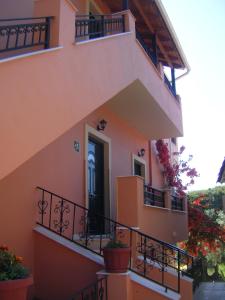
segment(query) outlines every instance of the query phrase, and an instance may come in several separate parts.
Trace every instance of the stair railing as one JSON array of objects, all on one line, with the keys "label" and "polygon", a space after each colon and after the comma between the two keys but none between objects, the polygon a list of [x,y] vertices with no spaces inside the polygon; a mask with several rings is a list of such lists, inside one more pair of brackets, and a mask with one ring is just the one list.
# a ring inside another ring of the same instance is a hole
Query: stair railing
[{"label": "stair railing", "polygon": [[108,300],[107,285],[107,277],[104,277],[99,279],[93,283],[82,289],[74,295],[71,300],[82,300],[86,299],[91,300]]},{"label": "stair railing", "polygon": [[[115,238],[127,244],[131,249],[129,266],[130,270],[164,287],[166,291],[168,289],[180,293],[180,279],[182,274],[188,274],[194,263],[194,258],[182,250],[175,246],[149,236],[135,229],[115,221],[107,217],[100,215],[89,209],[64,198],[41,187],[36,187],[40,193],[40,198],[37,203],[38,209],[37,223],[51,231],[103,257],[103,249],[109,239]],[[171,282],[170,273],[176,274],[176,282]]]}]

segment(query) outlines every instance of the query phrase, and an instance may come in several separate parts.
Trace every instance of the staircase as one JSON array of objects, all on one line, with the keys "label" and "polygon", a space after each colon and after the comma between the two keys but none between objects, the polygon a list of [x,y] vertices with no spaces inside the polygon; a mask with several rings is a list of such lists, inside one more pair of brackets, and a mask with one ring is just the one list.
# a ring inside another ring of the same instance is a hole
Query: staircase
[{"label": "staircase", "polygon": [[[159,240],[145,234],[137,230],[115,221],[103,216],[96,214],[88,209],[65,198],[40,187],[36,187],[40,193],[40,198],[38,202],[38,217],[37,224],[94,253],[99,256],[103,256],[103,248],[108,240],[114,238],[118,239],[130,246],[131,250],[129,268],[131,271],[165,288],[165,291],[169,290],[180,294],[181,276],[185,274],[189,275],[193,265],[194,259],[184,251],[172,245]],[[100,222],[104,224],[104,232],[98,233],[90,231],[94,224]]]}]

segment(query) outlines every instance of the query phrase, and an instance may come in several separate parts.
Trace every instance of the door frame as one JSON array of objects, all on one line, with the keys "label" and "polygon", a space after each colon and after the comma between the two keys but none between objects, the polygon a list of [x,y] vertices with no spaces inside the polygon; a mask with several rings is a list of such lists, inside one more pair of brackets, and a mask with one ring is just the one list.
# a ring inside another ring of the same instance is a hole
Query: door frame
[{"label": "door frame", "polygon": [[97,131],[96,129],[92,127],[87,124],[85,124],[85,145],[84,150],[85,172],[85,208],[89,208],[88,182],[88,146],[89,136],[93,137],[95,139],[103,144],[104,148],[104,196],[105,216],[111,218],[112,209],[111,196],[111,139],[107,136],[101,132]]},{"label": "door frame", "polygon": [[148,181],[148,179],[147,166],[146,161],[142,158],[132,153],[132,175],[134,175],[135,171],[135,161],[137,161],[142,167],[143,172],[144,170],[144,179],[145,185]]}]

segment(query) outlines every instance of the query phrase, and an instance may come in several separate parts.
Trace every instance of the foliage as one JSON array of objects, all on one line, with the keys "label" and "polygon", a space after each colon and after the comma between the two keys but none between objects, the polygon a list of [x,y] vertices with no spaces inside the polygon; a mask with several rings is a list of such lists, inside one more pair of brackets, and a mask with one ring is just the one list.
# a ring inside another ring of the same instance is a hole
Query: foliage
[{"label": "foliage", "polygon": [[[202,190],[189,192],[189,196],[191,203],[195,199],[202,195],[206,196],[205,197],[206,203],[208,206],[208,208],[222,209],[222,197],[225,196],[225,185],[220,185],[222,186],[219,186],[205,190]],[[202,203],[203,205],[205,204],[203,203]]]},{"label": "foliage", "polygon": [[127,248],[127,245],[122,242],[119,240],[111,240],[106,244],[105,248]]},{"label": "foliage", "polygon": [[29,274],[28,270],[22,265],[23,258],[15,255],[9,251],[7,246],[3,245],[4,246],[0,246],[0,281],[12,280],[26,278]]},{"label": "foliage", "polygon": [[194,199],[192,197],[189,203],[188,214],[188,218],[189,236],[188,240],[179,244],[180,247],[186,250],[191,254],[202,259],[203,263],[204,275],[205,280],[212,276],[213,280],[220,278],[220,279],[224,278],[225,272],[224,274],[225,256],[225,215],[223,211],[210,207],[210,200],[206,195],[201,195]]},{"label": "foliage", "polygon": [[[156,147],[158,154],[157,154],[160,162],[163,168],[164,175],[168,185],[171,187],[175,187],[177,192],[182,196],[184,195],[186,190],[188,186],[194,184],[194,178],[199,176],[195,168],[191,168],[189,164],[192,159],[192,157],[190,154],[188,160],[181,159],[181,156],[185,150],[184,146],[180,147],[179,151],[171,153],[173,154],[174,161],[171,163],[171,158],[167,143],[166,143],[161,139],[156,142]],[[184,175],[188,178],[188,182],[183,183],[183,179]]]}]

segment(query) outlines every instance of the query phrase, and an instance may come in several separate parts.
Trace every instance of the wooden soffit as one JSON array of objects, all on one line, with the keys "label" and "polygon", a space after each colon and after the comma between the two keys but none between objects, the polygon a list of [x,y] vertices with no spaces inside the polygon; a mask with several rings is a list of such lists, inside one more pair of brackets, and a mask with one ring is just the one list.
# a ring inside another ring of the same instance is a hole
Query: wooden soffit
[{"label": "wooden soffit", "polygon": [[[160,1],[152,0],[129,0],[129,7],[132,13],[136,19],[136,28],[139,32],[147,45],[153,50],[152,39],[152,35],[156,34],[157,42],[157,47],[158,61],[162,63],[165,66],[173,67],[177,69],[183,69],[187,67],[185,62],[177,46],[177,42],[173,36],[171,32],[171,28],[168,27],[166,18],[161,14],[158,2]],[[117,12],[122,10],[122,4],[123,0],[105,0],[111,11],[113,13]]]}]

